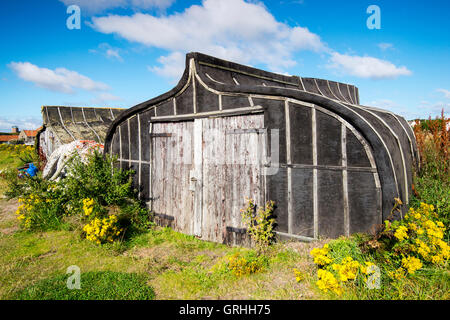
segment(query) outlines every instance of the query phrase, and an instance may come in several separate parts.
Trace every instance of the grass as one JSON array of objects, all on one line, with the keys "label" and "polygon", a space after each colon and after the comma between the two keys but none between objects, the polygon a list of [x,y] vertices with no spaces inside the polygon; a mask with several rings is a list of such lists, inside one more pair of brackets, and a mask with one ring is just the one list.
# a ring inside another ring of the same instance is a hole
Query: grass
[{"label": "grass", "polygon": [[[10,145],[0,144],[0,171],[17,168],[23,165],[23,161],[19,157],[20,152],[27,149],[27,146],[23,145]],[[0,196],[5,191],[7,186],[4,180],[0,178]]]},{"label": "grass", "polygon": [[15,168],[19,166],[20,166],[21,160],[14,156],[11,156],[11,151],[7,150],[0,150],[0,168],[4,169],[9,168]]},{"label": "grass", "polygon": [[[0,232],[0,299],[31,298],[41,296],[48,299],[93,298],[118,298],[108,293],[110,288],[105,285],[101,291],[69,294],[65,286],[66,270],[71,265],[79,266],[82,276],[81,285],[85,284],[87,292],[94,287],[92,277],[100,272],[109,272],[123,279],[120,288],[124,289],[136,285],[136,278],[120,276],[124,273],[134,275],[154,290],[156,299],[282,299],[321,298],[314,288],[312,275],[301,283],[296,283],[291,268],[314,270],[308,255],[310,244],[301,244],[293,243],[291,248],[279,244],[271,249],[269,266],[264,272],[247,276],[238,277],[226,272],[211,272],[212,267],[234,252],[248,252],[252,250],[243,248],[232,248],[219,244],[197,240],[193,237],[184,235],[167,228],[156,228],[120,245],[115,244],[99,246],[80,238],[72,231],[52,231],[40,233],[34,233],[19,231],[6,235]],[[12,225],[3,221],[0,225],[0,229]],[[92,275],[85,282],[83,275]],[[123,296],[133,299],[137,296]]]},{"label": "grass", "polygon": [[154,299],[154,292],[146,283],[145,276],[129,273],[105,271],[103,272],[89,272],[81,274],[80,281],[83,285],[80,289],[69,289],[66,287],[67,275],[60,275],[43,280],[18,292],[13,298],[19,300],[150,300]]},{"label": "grass", "polygon": [[[291,243],[277,244],[268,251],[268,262],[264,272],[238,277],[229,272],[213,271],[214,266],[223,264],[229,256],[237,252],[247,255],[255,254],[252,249],[235,247],[199,240],[194,237],[176,232],[169,228],[156,227],[145,233],[138,234],[123,242],[99,246],[85,239],[71,229],[66,230],[39,232],[27,232],[18,228],[19,224],[14,212],[18,205],[17,201],[1,199],[0,205],[0,231],[0,299],[17,299],[42,297],[48,299],[119,298],[111,295],[108,286],[93,285],[92,279],[106,272],[122,278],[121,289],[130,288],[136,285],[137,278],[153,291],[155,299],[320,299],[321,295],[314,286],[314,266],[309,256],[311,248],[322,244]],[[82,272],[81,287],[86,288],[86,292],[70,293],[66,288],[66,269],[72,265],[78,266]],[[292,268],[301,269],[308,277],[300,283],[296,283]],[[145,295],[137,296],[123,296],[128,299],[136,299]],[[101,287],[100,292],[92,288]],[[82,275],[88,275],[87,280]]]}]

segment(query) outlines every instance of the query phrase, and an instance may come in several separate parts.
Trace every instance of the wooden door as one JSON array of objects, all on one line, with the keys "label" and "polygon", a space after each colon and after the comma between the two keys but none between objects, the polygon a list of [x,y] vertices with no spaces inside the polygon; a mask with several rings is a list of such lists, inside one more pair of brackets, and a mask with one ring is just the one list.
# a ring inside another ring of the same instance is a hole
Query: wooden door
[{"label": "wooden door", "polygon": [[156,123],[151,124],[151,157],[152,161],[151,176],[151,209],[157,217],[167,220],[172,220],[167,223],[176,230],[188,234],[193,234],[193,224],[194,194],[190,189],[190,175],[193,165],[193,135],[194,121],[184,121],[182,122]]},{"label": "wooden door", "polygon": [[197,119],[191,121],[164,123],[153,123],[151,131],[152,141],[151,197],[152,209],[155,214],[166,216],[174,221],[171,227],[181,232],[194,235],[206,240],[221,242],[226,238],[226,227],[242,228],[240,209],[244,207],[246,198],[252,198],[260,205],[264,205],[265,197],[265,181],[263,173],[263,162],[265,158],[266,134],[263,114]]},{"label": "wooden door", "polygon": [[202,119],[203,144],[202,153],[203,188],[202,199],[202,238],[222,243],[227,236],[227,227],[234,229],[243,228],[240,211],[244,206],[246,197],[254,199],[257,204],[264,205],[265,195],[265,181],[263,173],[263,163],[265,159],[265,148],[266,132],[264,128],[264,114],[238,116]]}]

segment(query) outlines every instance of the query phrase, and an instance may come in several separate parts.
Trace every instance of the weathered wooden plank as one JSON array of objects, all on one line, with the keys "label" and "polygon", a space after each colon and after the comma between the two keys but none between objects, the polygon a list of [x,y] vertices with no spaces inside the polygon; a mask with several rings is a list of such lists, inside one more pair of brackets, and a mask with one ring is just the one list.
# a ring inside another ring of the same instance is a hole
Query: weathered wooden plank
[{"label": "weathered wooden plank", "polygon": [[188,122],[166,123],[156,123],[152,124],[152,166],[151,170],[152,182],[151,188],[152,192],[152,209],[156,213],[168,216],[173,216],[174,220],[170,225],[176,230],[188,234],[192,234],[193,206],[193,196],[191,191],[189,191],[189,175],[193,162],[191,145],[192,139],[193,121]]},{"label": "weathered wooden plank", "polygon": [[203,120],[197,118],[194,122],[193,133],[194,131],[194,140],[193,144],[194,160],[194,175],[190,180],[194,179],[195,184],[194,199],[194,210],[193,229],[194,235],[201,237],[202,233],[203,204],[203,139]]},{"label": "weathered wooden plank", "polygon": [[[231,244],[239,242],[240,235],[226,230],[232,228],[242,228],[240,210],[245,204],[245,197],[251,197],[259,204],[263,204],[265,192],[260,189],[265,185],[261,173],[261,160],[265,155],[264,148],[261,144],[265,142],[265,138],[259,129],[263,126],[263,114],[255,115],[202,119],[203,139],[203,204],[202,237],[204,239],[220,242],[227,242]],[[239,134],[227,134],[227,132],[239,132]]]}]

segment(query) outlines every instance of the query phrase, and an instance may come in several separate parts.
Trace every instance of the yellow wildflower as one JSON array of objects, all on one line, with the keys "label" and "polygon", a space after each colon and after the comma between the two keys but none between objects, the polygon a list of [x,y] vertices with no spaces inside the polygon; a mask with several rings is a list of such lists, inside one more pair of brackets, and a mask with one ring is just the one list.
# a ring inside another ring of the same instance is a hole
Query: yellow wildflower
[{"label": "yellow wildflower", "polygon": [[401,241],[409,238],[407,234],[408,228],[404,226],[399,226],[394,234],[395,237]]},{"label": "yellow wildflower", "polygon": [[319,288],[320,289],[325,292],[331,291],[339,295],[342,294],[342,289],[333,274],[327,270],[319,269],[318,272],[318,279],[319,279],[316,283]]},{"label": "yellow wildflower", "polygon": [[403,258],[402,261],[402,265],[410,274],[414,274],[416,270],[422,268],[422,262],[417,258],[413,257],[409,257],[407,258]]},{"label": "yellow wildflower", "polygon": [[398,280],[405,278],[405,270],[401,267],[397,269],[398,270],[388,272],[388,275],[391,279]]},{"label": "yellow wildflower", "polygon": [[314,257],[314,263],[318,264],[319,265],[324,266],[332,262],[332,261],[328,256],[329,249],[328,244],[326,244],[322,247],[324,248],[315,248],[310,251],[310,255]]},{"label": "yellow wildflower", "polygon": [[297,282],[301,282],[304,278],[304,277],[303,273],[298,270],[299,269],[294,268],[293,271]]}]

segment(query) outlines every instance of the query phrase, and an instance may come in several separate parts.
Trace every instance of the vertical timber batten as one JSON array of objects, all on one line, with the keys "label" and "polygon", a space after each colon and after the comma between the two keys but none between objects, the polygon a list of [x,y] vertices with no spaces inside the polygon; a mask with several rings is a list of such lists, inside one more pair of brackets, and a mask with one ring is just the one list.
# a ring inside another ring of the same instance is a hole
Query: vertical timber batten
[{"label": "vertical timber batten", "polygon": [[319,93],[323,96],[326,96],[324,94],[320,89],[320,87],[319,87],[316,79],[314,79],[314,82],[317,89]]},{"label": "vertical timber batten", "polygon": [[300,90],[306,91],[305,87],[303,83],[302,77],[299,77],[301,86],[302,86],[302,89]]},{"label": "vertical timber batten", "polygon": [[[121,126],[118,126],[119,132],[119,147],[120,159],[123,159],[122,142]],[[120,169],[124,168],[122,166],[122,161],[119,161],[119,165]]]},{"label": "vertical timber batten", "polygon": [[152,188],[153,184],[152,182],[153,176],[152,171],[153,173],[153,154],[154,156],[153,147],[153,138],[152,140],[151,135],[153,132],[153,124],[151,121],[149,124],[149,133],[150,137],[149,142],[149,157],[150,161],[149,168],[149,208],[152,212],[153,210],[153,192]]},{"label": "vertical timber batten", "polygon": [[328,87],[328,88],[333,96],[334,96],[335,99],[339,101],[339,99],[335,94],[333,90],[332,90],[328,80],[326,80]]},{"label": "vertical timber batten", "polygon": [[346,236],[350,236],[350,226],[349,207],[348,188],[347,165],[346,137],[347,132],[347,128],[344,123],[341,123],[341,144],[342,162],[341,164],[343,168],[342,173],[343,184],[343,188],[344,220],[344,231]]},{"label": "vertical timber batten", "polygon": [[313,166],[315,166],[313,170],[313,226],[314,230],[313,237],[318,240],[318,181],[318,171],[316,167],[318,163],[317,160],[317,137],[316,114],[316,109],[313,105],[312,112],[312,144],[313,162]]},{"label": "vertical timber batten", "polygon": [[142,182],[141,175],[142,168],[141,161],[142,161],[141,154],[142,147],[141,142],[141,128],[140,113],[137,114],[138,126],[138,146],[139,158],[138,181],[139,185],[138,192],[138,197],[141,201],[141,184],[142,186],[141,180]]},{"label": "vertical timber batten", "polygon": [[289,103],[286,99],[284,103],[285,105],[285,119],[286,135],[285,133],[286,139],[286,161],[288,165],[287,170],[287,188],[288,192],[287,196],[288,206],[288,234],[293,234],[293,227],[292,192],[292,169],[289,165],[292,163],[291,156],[291,139],[290,124]]},{"label": "vertical timber batten", "polygon": [[129,169],[131,166],[131,137],[130,120],[132,118],[128,118],[127,122],[128,136],[128,161]]},{"label": "vertical timber batten", "polygon": [[72,137],[73,141],[75,141],[76,140],[74,136],[72,134],[67,128],[64,123],[64,121],[61,115],[60,109],[59,107],[57,108],[59,115],[62,126],[71,137]]},{"label": "vertical timber batten", "polygon": [[[197,103],[196,86],[196,80],[195,82],[196,76],[190,76],[192,82],[193,90],[193,112],[194,114],[197,113]],[[190,62],[190,74],[192,75],[192,74],[196,75],[195,63],[194,59],[191,59]]]},{"label": "vertical timber batten", "polygon": [[92,131],[97,137],[98,141],[96,142],[101,142],[102,140],[95,130],[91,127],[87,121],[85,116],[84,109],[85,108],[81,107],[82,115],[83,115],[84,123],[85,123],[87,127],[89,127]]},{"label": "vertical timber batten", "polygon": [[346,88],[347,86],[347,91],[349,95],[351,105],[352,104],[356,104],[356,102],[354,102],[351,94],[350,91],[349,85],[347,83]]},{"label": "vertical timber batten", "polygon": [[193,231],[194,236],[202,237],[203,194],[203,119],[195,119],[194,122],[194,176],[191,175],[191,182],[193,178],[195,183],[194,200],[194,208]]}]

